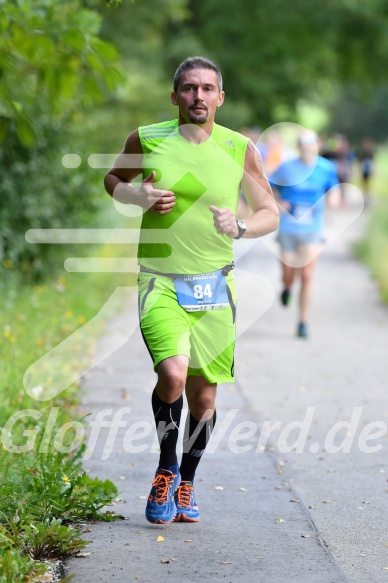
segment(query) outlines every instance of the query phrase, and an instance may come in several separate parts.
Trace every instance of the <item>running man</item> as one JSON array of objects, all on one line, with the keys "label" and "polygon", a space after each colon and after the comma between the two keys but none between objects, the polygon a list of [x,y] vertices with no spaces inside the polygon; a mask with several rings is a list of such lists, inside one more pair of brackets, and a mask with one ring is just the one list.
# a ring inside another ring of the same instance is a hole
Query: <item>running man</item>
[{"label": "running man", "polygon": [[291,291],[295,278],[300,277],[299,312],[299,322],[297,328],[297,336],[307,338],[309,333],[307,322],[313,291],[313,276],[323,239],[325,195],[329,190],[328,203],[333,206],[338,206],[340,198],[339,183],[335,165],[318,155],[318,139],[316,133],[305,129],[298,138],[299,157],[287,161],[280,165],[270,177],[270,182],[277,200],[280,213],[280,222],[278,236],[281,252],[283,290],[280,297],[282,305],[287,306],[291,298]]},{"label": "running man", "polygon": [[[181,63],[175,74],[171,101],[178,109],[178,119],[137,128],[128,136],[123,151],[105,178],[105,186],[108,193],[121,202],[138,205],[144,209],[138,252],[139,272],[139,307],[141,331],[152,359],[157,381],[152,397],[152,405],[160,447],[160,458],[146,507],[146,517],[149,522],[163,524],[175,521],[198,522],[200,514],[195,498],[193,482],[197,466],[204,452],[216,419],[215,401],[217,384],[234,381],[235,295],[233,276],[233,239],[259,237],[276,229],[278,224],[278,210],[257,151],[248,138],[215,123],[214,118],[217,110],[223,103],[222,77],[217,65],[203,57],[190,57]],[[182,460],[179,467],[176,449],[185,389],[189,411],[185,431]],[[245,222],[235,217],[241,187],[254,213]],[[138,168],[128,168],[124,158],[128,154],[141,155]],[[130,184],[140,174],[142,181],[138,186]]]}]

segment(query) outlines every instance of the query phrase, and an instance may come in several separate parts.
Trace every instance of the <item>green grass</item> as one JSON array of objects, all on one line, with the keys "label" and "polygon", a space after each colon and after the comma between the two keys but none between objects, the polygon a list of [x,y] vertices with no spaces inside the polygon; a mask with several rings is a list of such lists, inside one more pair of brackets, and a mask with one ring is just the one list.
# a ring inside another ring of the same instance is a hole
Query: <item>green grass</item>
[{"label": "green grass", "polygon": [[[12,274],[12,266],[7,264],[0,274],[2,306],[0,316],[0,355],[2,366],[0,376],[0,397],[2,405],[0,412],[1,442],[0,457],[0,583],[28,581],[46,569],[40,561],[52,557],[74,554],[85,546],[78,523],[87,519],[114,519],[112,513],[101,513],[102,508],[118,495],[117,487],[110,482],[90,478],[83,470],[81,460],[85,446],[74,439],[75,431],[71,429],[65,433],[57,432],[67,423],[83,423],[77,407],[80,388],[76,382],[49,400],[38,400],[28,395],[23,385],[24,372],[36,361],[95,316],[117,287],[135,283],[127,274],[72,274],[63,272],[37,285],[22,283],[17,274]],[[103,332],[105,320],[102,320],[95,329],[97,335],[85,336],[78,346],[73,344],[71,354],[65,351],[55,364],[64,371],[65,378],[68,371],[81,370],[92,354],[99,335]],[[39,390],[51,389],[61,376],[50,379],[50,371],[42,377],[47,385]],[[103,249],[103,255],[123,255],[123,248]],[[45,435],[46,423],[52,419],[52,430]],[[106,319],[121,307],[113,304]],[[90,251],[93,256],[101,256],[101,248]]]},{"label": "green grass", "polygon": [[371,187],[374,203],[370,210],[370,214],[365,234],[361,240],[355,245],[355,251],[358,257],[370,268],[372,276],[376,279],[379,288],[381,300],[385,303],[388,303],[388,185],[388,146],[379,149],[376,156],[375,165],[375,171],[372,182]]},{"label": "green grass", "polygon": [[388,197],[378,201],[371,211],[366,230],[366,232],[361,240],[355,246],[356,255],[369,267],[372,275],[376,280],[378,285],[381,299],[384,303],[388,303]]}]

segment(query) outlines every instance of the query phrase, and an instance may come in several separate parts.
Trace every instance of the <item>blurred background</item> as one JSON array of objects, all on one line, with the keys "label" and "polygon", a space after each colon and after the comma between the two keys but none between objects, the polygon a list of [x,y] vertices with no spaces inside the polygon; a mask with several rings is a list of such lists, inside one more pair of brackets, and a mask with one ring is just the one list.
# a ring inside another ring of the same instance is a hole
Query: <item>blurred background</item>
[{"label": "blurred background", "polygon": [[[40,408],[42,416],[18,423],[12,430],[13,443],[25,443],[25,429],[35,428],[38,438],[29,455],[15,456],[8,451],[0,451],[0,536],[0,580],[11,581],[29,580],[42,556],[58,556],[57,547],[39,555],[37,537],[51,527],[54,541],[62,540],[61,553],[72,553],[79,537],[54,520],[90,517],[88,506],[99,509],[119,491],[109,482],[90,481],[80,470],[76,456],[65,457],[53,451],[42,457],[38,448],[52,405],[59,411],[56,428],[71,419],[80,419],[78,382],[51,401],[37,401],[25,393],[23,379],[27,368],[97,316],[100,327],[86,334],[83,342],[72,343],[71,354],[64,352],[57,369],[81,375],[104,329],[104,319],[123,308],[110,299],[118,286],[136,288],[136,274],[108,272],[71,273],[63,269],[66,257],[135,257],[136,246],[113,244],[70,245],[74,232],[70,231],[66,244],[30,244],[24,236],[28,229],[129,228],[136,219],[118,213],[102,186],[106,169],[92,169],[87,160],[91,154],[118,154],[128,134],[136,127],[174,118],[177,114],[169,99],[174,71],[186,56],[203,55],[217,62],[223,71],[226,102],[217,115],[217,123],[250,135],[262,153],[268,173],[275,168],[287,151],[279,127],[297,123],[320,133],[322,154],[334,161],[341,180],[353,183],[364,192],[366,208],[354,253],[367,264],[378,285],[381,301],[388,303],[388,5],[388,0],[327,0],[324,4],[315,0],[106,0],[0,0],[0,399],[0,428],[23,409]],[[45,389],[55,393],[55,383],[49,370],[45,385],[32,388],[39,394]],[[90,505],[83,503],[86,482]]]},{"label": "blurred background", "polygon": [[[201,54],[215,60],[223,71],[226,96],[225,106],[218,113],[217,122],[240,131],[253,128],[257,136],[275,123],[295,122],[319,131],[327,155],[345,163],[346,179],[360,186],[375,204],[370,220],[374,240],[365,244],[360,251],[381,283],[383,298],[388,299],[387,252],[388,215],[385,183],[387,178],[388,88],[386,73],[388,65],[388,1],[329,0],[324,6],[316,1],[296,0],[291,4],[285,0],[258,1],[182,0],[42,0],[32,3],[27,0],[0,1],[0,191],[0,259],[2,282],[12,270],[39,280],[57,266],[58,246],[28,245],[23,236],[28,228],[98,225],[102,211],[107,222],[106,203],[101,181],[104,172],[88,168],[87,159],[91,153],[115,153],[121,149],[128,133],[137,126],[176,117],[169,100],[173,74],[179,62],[189,55]],[[77,157],[64,167],[61,157],[74,152]],[[369,184],[362,182],[366,163]]]}]

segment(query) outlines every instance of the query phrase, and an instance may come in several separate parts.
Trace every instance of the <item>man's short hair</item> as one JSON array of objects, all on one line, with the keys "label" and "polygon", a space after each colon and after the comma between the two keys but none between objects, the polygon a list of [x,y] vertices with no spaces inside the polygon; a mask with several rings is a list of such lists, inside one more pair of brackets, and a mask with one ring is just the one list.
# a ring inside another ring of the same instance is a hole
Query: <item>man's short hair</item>
[{"label": "man's short hair", "polygon": [[174,77],[174,84],[173,86],[175,94],[177,92],[180,80],[182,75],[185,71],[197,69],[207,69],[212,70],[216,73],[219,91],[221,92],[223,84],[221,72],[219,68],[215,63],[204,57],[197,56],[195,57],[189,57],[184,60],[179,66],[176,71]]}]

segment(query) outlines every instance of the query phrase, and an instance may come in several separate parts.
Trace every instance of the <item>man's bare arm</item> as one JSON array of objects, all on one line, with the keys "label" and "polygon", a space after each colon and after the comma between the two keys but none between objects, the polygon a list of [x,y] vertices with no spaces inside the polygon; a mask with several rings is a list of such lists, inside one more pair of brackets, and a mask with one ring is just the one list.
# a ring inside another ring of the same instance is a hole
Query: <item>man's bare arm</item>
[{"label": "man's bare arm", "polygon": [[[270,186],[264,172],[263,163],[260,154],[250,141],[245,154],[244,175],[242,181],[242,188],[248,203],[253,212],[251,216],[245,220],[247,228],[243,238],[254,238],[262,236],[273,231],[278,227],[279,215],[276,203]],[[226,234],[233,238],[237,236],[239,231],[236,222],[236,218],[230,209],[220,209],[216,207],[209,207],[213,211],[215,227],[220,234]]]},{"label": "man's bare arm", "polygon": [[341,192],[340,187],[341,186],[337,185],[333,187],[326,193],[326,199],[329,207],[335,209],[339,208],[341,203]]},{"label": "man's bare arm", "polygon": [[[152,184],[154,182],[156,175],[155,171],[145,178],[138,187],[131,184],[134,179],[142,173],[142,169],[141,162],[143,153],[137,129],[128,136],[124,149],[117,158],[113,166],[105,176],[104,183],[106,191],[117,201],[126,204],[134,204],[147,210],[149,209],[159,214],[165,214],[171,211],[175,205],[175,196],[173,192],[154,188]],[[139,162],[138,167],[128,167],[131,155],[135,155]]]}]

